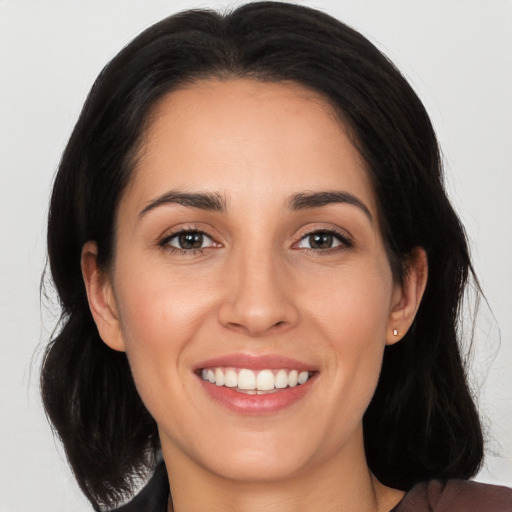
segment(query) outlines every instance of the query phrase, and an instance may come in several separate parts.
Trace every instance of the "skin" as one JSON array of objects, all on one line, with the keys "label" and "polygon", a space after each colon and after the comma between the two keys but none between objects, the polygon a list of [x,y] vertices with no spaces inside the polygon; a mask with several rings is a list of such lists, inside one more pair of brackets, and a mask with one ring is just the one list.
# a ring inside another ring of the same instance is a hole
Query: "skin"
[{"label": "skin", "polygon": [[[376,203],[365,164],[327,102],[299,85],[238,80],[202,82],[167,95],[155,110],[143,142],[136,171],[120,202],[117,224],[115,258],[111,269],[105,273],[96,264],[97,250],[93,240],[83,246],[82,267],[91,309],[102,338],[114,350],[126,351],[140,395],[158,425],[176,512],[207,510],[222,511],[379,511],[391,510],[403,494],[380,484],[368,470],[363,447],[362,418],[376,388],[385,346],[399,341],[412,323],[426,283],[427,265],[424,251],[418,248],[411,254],[409,271],[403,284],[394,281],[380,232]],[[208,398],[192,369],[202,360],[236,352],[255,355],[278,354],[309,363],[319,372],[308,393],[294,405],[272,414],[255,416],[234,413]],[[225,213],[166,203],[140,214],[154,200],[169,191],[218,193],[226,202]],[[294,193],[341,190],[355,196],[370,212],[347,202],[290,211],[286,203]],[[193,227],[208,234],[202,252],[177,252],[178,240],[168,238],[176,231]],[[310,232],[334,230],[344,238],[333,238],[332,248],[310,249]]]}]

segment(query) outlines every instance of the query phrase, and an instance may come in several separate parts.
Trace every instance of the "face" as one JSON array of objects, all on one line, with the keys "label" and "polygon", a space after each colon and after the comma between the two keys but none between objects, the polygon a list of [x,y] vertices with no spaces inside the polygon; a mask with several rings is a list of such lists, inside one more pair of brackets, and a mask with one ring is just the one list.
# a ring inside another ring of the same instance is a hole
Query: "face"
[{"label": "face", "polygon": [[102,338],[114,349],[126,351],[139,393],[159,428],[164,455],[174,464],[189,464],[229,478],[259,480],[285,478],[328,464],[340,464],[362,454],[361,420],[377,384],[385,344],[394,342],[393,330],[402,319],[407,300],[405,290],[394,282],[380,232],[375,199],[363,160],[326,102],[301,86],[240,80],[203,82],[170,94],[158,105],[147,132],[134,176],[120,202],[117,224],[116,250],[112,271],[96,288],[88,286],[91,304]]}]

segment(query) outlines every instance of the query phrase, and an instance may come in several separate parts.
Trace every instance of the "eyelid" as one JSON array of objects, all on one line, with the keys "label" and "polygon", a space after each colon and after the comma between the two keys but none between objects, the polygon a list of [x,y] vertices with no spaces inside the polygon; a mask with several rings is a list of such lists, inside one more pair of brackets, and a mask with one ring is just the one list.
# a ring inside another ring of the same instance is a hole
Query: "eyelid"
[{"label": "eyelid", "polygon": [[347,231],[337,227],[322,225],[313,225],[303,229],[299,232],[298,239],[293,245],[295,246],[307,237],[317,233],[327,233],[334,236],[341,242],[340,245],[324,250],[320,249],[304,248],[299,247],[299,249],[316,253],[325,253],[334,252],[337,250],[344,250],[353,248],[354,244],[352,236]]},{"label": "eyelid", "polygon": [[[216,241],[216,237],[211,233],[209,229],[197,225],[187,224],[185,225],[179,225],[165,231],[162,235],[158,237],[156,245],[171,252],[176,252],[184,254],[193,254],[197,252],[204,252],[204,250],[212,248],[217,248],[223,245]],[[184,233],[199,233],[209,238],[212,242],[211,246],[194,249],[184,249],[170,245],[169,241]]]},{"label": "eyelid", "polygon": [[194,230],[195,231],[188,230],[184,230],[173,234],[173,235],[168,236],[165,243],[172,248],[186,251],[190,251],[195,249],[184,249],[180,247],[172,245],[170,242],[179,238],[183,234],[200,234],[203,238],[203,242],[205,238],[210,241],[210,245],[196,249],[203,249],[214,246],[215,244],[214,240],[207,234],[203,232]]},{"label": "eyelid", "polygon": [[[157,240],[157,245],[171,252],[176,252],[184,254],[193,254],[197,252],[203,252],[209,249],[222,247],[221,243],[217,241],[217,237],[207,228],[193,224],[177,225],[164,232]],[[298,235],[298,239],[293,244],[292,248],[299,249],[306,252],[318,253],[332,253],[337,251],[350,249],[354,247],[353,237],[345,230],[334,226],[327,226],[324,224],[317,224],[301,229]],[[195,249],[184,249],[170,245],[169,241],[183,233],[201,233],[212,241],[212,245]],[[327,233],[335,237],[341,243],[334,247],[326,249],[319,249],[296,247],[301,241],[316,233]]]}]

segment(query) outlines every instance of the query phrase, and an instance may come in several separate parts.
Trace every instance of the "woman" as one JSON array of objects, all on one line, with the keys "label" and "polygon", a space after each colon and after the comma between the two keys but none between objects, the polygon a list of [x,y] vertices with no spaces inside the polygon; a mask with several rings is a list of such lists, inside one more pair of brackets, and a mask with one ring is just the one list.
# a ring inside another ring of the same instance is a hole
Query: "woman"
[{"label": "woman", "polygon": [[48,348],[42,371],[43,400],[83,491],[95,507],[114,507],[133,494],[136,479],[155,473],[150,485],[121,510],[396,510],[455,510],[480,503],[478,510],[511,510],[512,498],[509,490],[461,481],[475,475],[482,458],[482,432],[459,355],[456,325],[461,295],[472,270],[464,232],[444,193],[436,138],[422,104],[392,64],[361,35],[323,13],[303,7],[273,2],[247,4],[224,16],[208,11],[190,11],[168,18],[142,33],[105,68],[95,83],[63,157],[52,195],[48,235],[50,267],[63,307],[63,328]]}]

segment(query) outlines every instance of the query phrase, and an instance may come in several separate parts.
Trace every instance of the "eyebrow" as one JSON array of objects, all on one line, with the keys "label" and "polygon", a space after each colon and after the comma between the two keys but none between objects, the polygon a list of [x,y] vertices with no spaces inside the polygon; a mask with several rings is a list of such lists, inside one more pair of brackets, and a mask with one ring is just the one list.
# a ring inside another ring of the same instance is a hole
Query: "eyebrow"
[{"label": "eyebrow", "polygon": [[[224,213],[227,209],[225,198],[221,194],[204,192],[191,193],[172,190],[152,200],[143,208],[139,214],[139,219],[150,211],[164,205],[176,204],[188,207]],[[296,193],[289,197],[286,203],[288,209],[294,211],[321,207],[331,204],[340,203],[349,204],[357,207],[367,216],[371,223],[373,223],[373,218],[371,213],[367,206],[359,199],[354,195],[345,191],[321,191],[319,192],[310,192]]]},{"label": "eyebrow", "polygon": [[226,202],[224,197],[217,193],[189,193],[176,191],[172,190],[154,199],[147,204],[139,214],[139,218],[140,218],[150,211],[163,205],[176,204],[188,207],[219,212],[226,212]]},{"label": "eyebrow", "polygon": [[291,196],[287,202],[288,208],[292,210],[300,210],[320,207],[331,204],[338,203],[343,203],[355,206],[361,210],[368,218],[371,224],[373,222],[373,218],[369,209],[361,200],[351,193],[344,191],[324,191],[320,192],[312,192],[298,193]]}]

